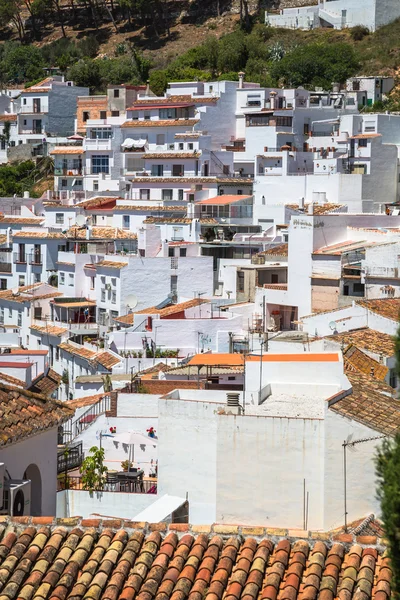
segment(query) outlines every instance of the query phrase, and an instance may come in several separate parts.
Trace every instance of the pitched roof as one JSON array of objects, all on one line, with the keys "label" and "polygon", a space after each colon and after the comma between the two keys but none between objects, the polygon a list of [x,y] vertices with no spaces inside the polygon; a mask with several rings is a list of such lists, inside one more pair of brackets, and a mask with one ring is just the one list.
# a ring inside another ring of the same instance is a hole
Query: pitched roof
[{"label": "pitched roof", "polygon": [[99,267],[103,267],[115,269],[121,269],[129,264],[127,263],[129,262],[120,262],[107,260],[103,260],[98,262],[93,265],[95,268]]},{"label": "pitched roof", "polygon": [[164,317],[169,316],[200,305],[209,302],[208,300],[196,298],[191,300],[171,305],[161,309],[159,309],[156,307],[152,307],[138,311],[134,314],[158,314],[161,318]]},{"label": "pitched roof", "polygon": [[57,347],[67,352],[72,355],[74,355],[91,361],[95,360],[97,353],[82,346],[78,347],[67,342],[63,342]]},{"label": "pitched roof", "polygon": [[66,239],[66,237],[63,233],[59,232],[40,231],[38,230],[33,231],[27,230],[22,230],[18,231],[13,231],[13,238],[17,238],[48,239]]},{"label": "pitched roof", "polygon": [[117,364],[121,363],[121,358],[119,358],[110,353],[111,352],[103,351],[105,352],[101,352],[96,355],[96,361],[100,364],[105,368],[110,369]]},{"label": "pitched roof", "polygon": [[72,146],[58,146],[53,149],[50,153],[52,155],[76,155],[83,154],[85,151],[82,146],[76,146],[70,145]]},{"label": "pitched roof", "polygon": [[17,217],[2,215],[0,215],[0,224],[5,223],[15,225],[39,225],[45,221],[45,217]]},{"label": "pitched roof", "polygon": [[60,402],[52,400],[43,395],[30,392],[14,387],[0,384],[0,447],[21,441],[36,434],[51,428],[53,428],[66,421],[73,415],[73,411]]},{"label": "pitched roof", "polygon": [[[7,519],[1,531],[0,554],[2,558],[3,598],[59,598],[119,600],[239,600],[294,600],[298,599],[341,600],[390,600],[392,574],[389,558],[367,544],[353,543],[347,546],[331,540],[330,534],[325,535],[326,542],[318,540],[297,539],[294,531],[290,539],[279,537],[285,530],[276,530],[278,535],[271,537],[265,535],[265,528],[258,528],[260,536],[253,537],[251,528],[226,526],[203,527],[211,534],[192,535],[188,524],[169,524],[169,532],[165,523],[156,524],[158,530],[146,534],[147,529],[138,529],[136,524],[117,520],[81,520],[77,518],[54,522],[51,517],[33,525],[25,525]],[[361,543],[368,540],[359,537]]]},{"label": "pitched roof", "polygon": [[359,300],[357,303],[361,306],[365,307],[370,311],[378,314],[383,317],[397,322],[399,321],[400,307],[400,298],[389,298],[387,299],[365,300]]},{"label": "pitched roof", "polygon": [[139,120],[127,121],[122,124],[121,127],[126,128],[137,128],[160,127],[192,127],[200,122],[195,119],[171,119],[169,120]]},{"label": "pitched roof", "polygon": [[116,205],[113,211],[124,210],[122,211],[145,212],[179,212],[186,213],[186,206],[164,206],[154,203],[154,205]]},{"label": "pitched roof", "polygon": [[177,103],[187,102],[194,103],[209,103],[213,104],[218,102],[218,98],[214,96],[203,97],[199,96],[194,97],[188,93],[187,95],[183,94],[177,95],[172,94],[165,97],[155,97],[147,99],[140,99],[135,102],[135,106],[141,106],[145,107],[150,104],[151,105],[167,105]]},{"label": "pitched roof", "polygon": [[17,114],[1,114],[0,117],[0,122],[16,122],[17,120]]},{"label": "pitched roof", "polygon": [[273,256],[288,256],[288,243],[283,243],[281,244],[275,245],[271,247],[266,250],[259,252],[258,255]]},{"label": "pitched roof", "polygon": [[330,409],[348,418],[352,419],[385,435],[394,435],[400,428],[400,401],[394,397],[395,392],[393,388],[384,383],[358,372],[351,372],[347,371],[346,374],[352,386],[352,393],[337,401],[333,399],[329,404]]},{"label": "pitched roof", "polygon": [[352,344],[362,349],[370,352],[388,357],[394,356],[395,349],[394,338],[388,334],[382,333],[366,327],[329,336],[326,338],[344,345],[345,346]]},{"label": "pitched roof", "polygon": [[[317,216],[326,214],[334,212],[342,212],[341,209],[346,208],[346,205],[340,204],[326,203],[321,205],[317,204],[313,204],[313,216]],[[300,210],[299,204],[287,204],[286,207],[290,209],[296,211]],[[304,211],[302,208],[301,211],[303,213],[308,213],[309,204],[304,204]]]},{"label": "pitched roof", "polygon": [[220,195],[215,197],[209,198],[196,202],[197,205],[229,205],[238,202],[250,199],[252,198],[252,196],[234,195]]},{"label": "pitched roof", "polygon": [[173,152],[151,153],[145,153],[145,159],[166,159],[164,160],[171,159],[191,159],[200,157],[201,153],[197,151],[190,152]]},{"label": "pitched roof", "polygon": [[[149,216],[142,222],[147,224],[166,223],[177,223],[188,224],[192,223],[193,219],[186,217],[163,217]],[[215,219],[210,217],[205,219],[204,217],[199,219],[200,224],[208,224],[213,225],[219,222]]]},{"label": "pitched roof", "polygon": [[[123,229],[105,226],[106,227],[91,227],[90,232],[90,239],[107,239],[111,240],[120,239],[137,239],[137,235],[129,231],[123,230]],[[73,227],[67,231],[66,236],[70,238],[77,239],[86,239],[87,233],[87,229],[85,228]]]},{"label": "pitched roof", "polygon": [[[12,289],[4,290],[0,291],[0,300],[6,300],[15,302],[19,303],[30,302],[40,299],[50,298],[54,298],[62,295],[62,293],[57,291],[57,288],[52,288],[55,290],[50,292],[40,294],[37,290],[44,285],[41,281],[40,283],[24,286],[18,287],[18,294],[15,294]],[[46,285],[47,288],[52,286]]]},{"label": "pitched roof", "polygon": [[86,406],[90,406],[98,401],[107,394],[103,393],[96,394],[79,398],[72,400],[68,400],[65,402],[68,407],[75,410],[79,408],[82,408]]},{"label": "pitched roof", "polygon": [[84,208],[95,208],[103,205],[107,205],[110,203],[116,203],[116,201],[121,199],[121,197],[101,196],[96,196],[96,197],[80,201],[80,202],[75,205]]},{"label": "pitched roof", "polygon": [[[10,384],[14,386],[25,388],[26,386],[26,382],[22,380],[4,373],[0,372],[0,379],[3,383]],[[3,364],[7,365],[7,362]]]},{"label": "pitched roof", "polygon": [[389,370],[386,366],[378,362],[367,355],[354,345],[351,344],[344,350],[343,355],[345,359],[345,363],[348,363],[358,371],[366,375],[383,382]]},{"label": "pitched roof", "polygon": [[29,389],[34,392],[41,393],[49,396],[58,389],[61,383],[61,375],[56,372],[52,369],[49,369],[46,375],[43,375],[33,382]]},{"label": "pitched roof", "polygon": [[46,335],[62,336],[63,334],[68,333],[68,329],[54,325],[48,324],[50,325],[40,326],[42,325],[31,324],[30,329]]}]

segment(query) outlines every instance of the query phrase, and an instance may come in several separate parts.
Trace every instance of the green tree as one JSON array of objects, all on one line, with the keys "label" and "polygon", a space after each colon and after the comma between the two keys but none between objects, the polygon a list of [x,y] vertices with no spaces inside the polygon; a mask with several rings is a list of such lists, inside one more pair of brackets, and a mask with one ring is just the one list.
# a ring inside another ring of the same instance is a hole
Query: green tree
[{"label": "green tree", "polygon": [[22,83],[28,81],[40,80],[43,76],[44,61],[40,49],[32,45],[27,46],[14,42],[7,42],[4,47],[2,63],[2,67],[7,81],[12,81],[18,83]]},{"label": "green tree", "polygon": [[[397,433],[394,439],[385,439],[377,454],[376,463],[376,467],[378,478],[378,495],[381,505],[381,510],[388,547],[388,552],[391,560],[391,564],[393,571],[393,579],[392,583],[393,597],[397,600],[400,598],[400,433]],[[399,342],[399,334],[396,339],[397,345]],[[397,346],[397,357],[399,351]]]},{"label": "green tree", "polygon": [[150,83],[150,87],[154,94],[158,96],[162,96],[167,88],[168,84],[168,79],[165,71],[159,70],[155,70],[150,73],[149,79]]},{"label": "green tree", "polygon": [[22,16],[22,0],[0,0],[0,22],[4,24],[11,22],[15,26],[17,30],[20,41],[23,41],[25,35],[25,31]]},{"label": "green tree", "polygon": [[70,67],[67,74],[67,78],[73,81],[78,86],[88,87],[95,91],[100,85],[100,69],[99,62],[91,59],[81,59]]},{"label": "green tree", "polygon": [[91,492],[96,491],[102,491],[106,482],[106,475],[107,469],[104,465],[104,455],[105,457],[104,449],[93,446],[90,450],[91,455],[87,456],[84,460],[80,468],[80,472],[82,476],[82,488]]}]

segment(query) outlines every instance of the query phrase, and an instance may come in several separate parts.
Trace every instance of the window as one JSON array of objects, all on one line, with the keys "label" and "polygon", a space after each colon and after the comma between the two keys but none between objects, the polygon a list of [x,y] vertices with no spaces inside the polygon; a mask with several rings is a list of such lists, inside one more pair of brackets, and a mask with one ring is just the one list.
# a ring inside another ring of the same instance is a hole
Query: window
[{"label": "window", "polygon": [[74,284],[74,273],[69,273],[68,282],[69,280],[69,286],[73,286]]},{"label": "window", "polygon": [[164,145],[165,143],[165,134],[157,134],[156,139],[156,144],[159,145]]},{"label": "window", "polygon": [[111,112],[111,116],[114,117],[119,117],[120,113],[118,110],[114,110],[112,111]]},{"label": "window", "polygon": [[187,253],[187,248],[180,248],[180,257],[186,257]]},{"label": "window", "polygon": [[56,213],[56,224],[64,224],[64,214],[62,213]]},{"label": "window", "polygon": [[25,97],[23,100],[23,105],[26,105],[27,104],[27,100]]},{"label": "window", "polygon": [[12,308],[9,308],[8,311],[8,315],[10,319],[12,318],[13,314]]},{"label": "window", "polygon": [[90,139],[111,139],[112,137],[112,129],[108,127],[102,127],[97,128],[92,128],[90,131]]},{"label": "window", "polygon": [[82,118],[83,122],[85,122],[89,120],[90,118],[90,112],[88,111],[83,111],[83,114]]},{"label": "window", "polygon": [[129,229],[130,227],[130,216],[128,215],[123,215],[123,229]]},{"label": "window", "polygon": [[271,274],[271,284],[277,284],[278,282],[278,274]]},{"label": "window", "polygon": [[159,116],[160,120],[176,119],[177,112],[176,109],[172,108],[166,108],[164,109],[160,109],[159,112]]},{"label": "window", "polygon": [[64,179],[62,179],[61,182],[61,187],[67,187],[68,185],[68,180]]},{"label": "window", "polygon": [[0,307],[0,324],[4,324],[4,308],[2,307]]},{"label": "window", "polygon": [[178,257],[172,257],[171,260],[171,269],[175,269],[174,270],[178,269],[179,264],[178,259]]},{"label": "window", "polygon": [[176,275],[172,275],[170,279],[170,285],[171,293],[176,294],[177,294],[178,284],[178,276]]},{"label": "window", "polygon": [[101,276],[101,283],[104,284],[105,284],[106,280],[106,277],[105,276]]},{"label": "window", "polygon": [[396,369],[392,368],[391,370],[390,368],[389,380],[389,384],[391,387],[396,389],[397,387],[397,380]]},{"label": "window", "polygon": [[149,111],[145,111],[144,114],[144,120],[150,120],[150,113]]},{"label": "window", "polygon": [[58,346],[56,346],[56,360],[58,361],[60,358],[60,351]]},{"label": "window", "polygon": [[179,143],[178,145],[178,149],[180,150],[184,150],[184,143]]},{"label": "window", "polygon": [[119,98],[120,96],[120,90],[118,89],[114,89],[113,93],[114,97],[115,98]]},{"label": "window", "polygon": [[188,150],[193,150],[194,148],[194,144],[192,143],[188,143]]},{"label": "window", "polygon": [[19,281],[18,285],[20,286],[24,286],[25,284],[25,275],[19,275]]},{"label": "window", "polygon": [[98,191],[99,189],[99,184],[98,180],[94,180],[93,183],[93,191]]},{"label": "window", "polygon": [[64,272],[60,272],[59,275],[60,280],[60,284],[63,285],[65,284],[65,274]]},{"label": "window", "polygon": [[0,279],[0,289],[2,290],[6,290],[7,288],[7,279]]},{"label": "window", "polygon": [[95,278],[96,277],[92,276],[90,278],[90,289],[93,290],[95,289]]},{"label": "window", "polygon": [[140,200],[150,200],[150,189],[140,189],[139,192]]},{"label": "window", "polygon": [[367,139],[359,139],[358,142],[358,147],[367,147],[368,141]]},{"label": "window", "polygon": [[162,200],[165,201],[169,201],[173,199],[173,190],[171,189],[163,189],[162,192]]},{"label": "window", "polygon": [[152,165],[151,170],[151,175],[153,176],[157,176],[162,177],[164,172],[163,169],[164,168],[163,165]]},{"label": "window", "polygon": [[174,247],[169,246],[168,249],[168,257],[174,257],[175,253],[175,251]]},{"label": "window", "polygon": [[172,176],[175,177],[184,176],[184,165],[173,165],[172,168]]},{"label": "window", "polygon": [[108,174],[109,172],[109,156],[107,155],[93,155],[92,160],[92,172],[93,174],[102,173]]},{"label": "window", "polygon": [[287,117],[279,116],[277,117],[276,118],[276,127],[292,127],[292,125],[293,117]]},{"label": "window", "polygon": [[244,272],[242,271],[238,271],[237,274],[237,289],[239,293],[243,293],[244,291]]},{"label": "window", "polygon": [[107,116],[107,112],[105,111],[100,111],[100,119],[102,120],[106,120]]},{"label": "window", "polygon": [[111,311],[110,314],[112,319],[115,320],[119,315],[118,311]]},{"label": "window", "polygon": [[364,284],[360,283],[354,283],[353,288],[353,293],[356,295],[364,295]]},{"label": "window", "polygon": [[183,201],[184,199],[184,191],[183,189],[179,189],[178,192],[178,199],[179,201]]},{"label": "window", "polygon": [[34,281],[32,282],[36,283],[39,283],[41,281],[41,277],[40,273],[33,273],[33,277]]},{"label": "window", "polygon": [[116,304],[117,300],[117,295],[116,291],[113,291],[111,295],[111,302],[112,304]]},{"label": "window", "polygon": [[[22,312],[23,311],[19,310],[17,316],[17,325],[21,327],[22,325]],[[3,317],[4,319],[4,316]]]},{"label": "window", "polygon": [[107,290],[103,289],[101,291],[101,301],[104,302],[106,301],[106,291]]},{"label": "window", "polygon": [[34,319],[42,320],[42,307],[34,307]]}]

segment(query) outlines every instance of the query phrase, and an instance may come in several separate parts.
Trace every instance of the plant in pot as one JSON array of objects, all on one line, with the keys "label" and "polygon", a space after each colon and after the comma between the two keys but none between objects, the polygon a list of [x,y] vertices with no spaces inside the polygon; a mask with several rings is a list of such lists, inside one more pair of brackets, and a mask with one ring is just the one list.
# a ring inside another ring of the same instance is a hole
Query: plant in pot
[{"label": "plant in pot", "polygon": [[102,491],[106,481],[106,475],[107,469],[104,465],[104,448],[98,448],[96,445],[89,449],[90,455],[85,458],[80,468],[80,472],[82,476],[82,486],[84,490],[87,490],[92,493],[94,491]]},{"label": "plant in pot", "polygon": [[128,460],[126,460],[121,462],[121,467],[123,471],[127,472],[133,465],[133,463]]},{"label": "plant in pot", "polygon": [[154,438],[155,438],[156,430],[152,427],[150,427],[150,428],[146,430],[148,434],[149,437]]}]

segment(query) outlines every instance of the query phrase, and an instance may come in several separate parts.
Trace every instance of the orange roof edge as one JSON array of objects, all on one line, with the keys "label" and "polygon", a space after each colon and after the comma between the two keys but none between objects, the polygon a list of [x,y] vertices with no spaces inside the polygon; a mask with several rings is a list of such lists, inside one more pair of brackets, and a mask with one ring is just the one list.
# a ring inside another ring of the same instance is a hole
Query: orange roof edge
[{"label": "orange roof edge", "polygon": [[[260,362],[260,355],[249,355],[245,357],[242,354],[236,353],[231,354],[227,353],[207,353],[205,354],[197,354],[187,363],[191,366],[211,365],[216,366],[232,366],[243,365],[244,359],[248,362]],[[263,362],[340,362],[339,353],[315,353],[283,354],[269,353],[262,356]]]}]

